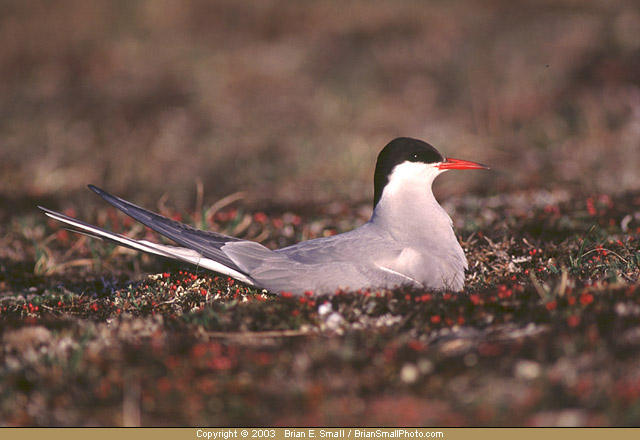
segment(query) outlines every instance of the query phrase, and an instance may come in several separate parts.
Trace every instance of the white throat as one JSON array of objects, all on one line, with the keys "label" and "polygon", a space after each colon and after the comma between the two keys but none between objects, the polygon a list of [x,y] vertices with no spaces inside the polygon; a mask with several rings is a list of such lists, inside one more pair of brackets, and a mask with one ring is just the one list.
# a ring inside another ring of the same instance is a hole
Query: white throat
[{"label": "white throat", "polygon": [[396,166],[389,176],[388,181],[374,210],[371,222],[381,227],[399,239],[418,239],[423,237],[438,240],[443,240],[449,238],[455,238],[450,217],[438,203],[433,194],[432,185],[435,178],[444,171],[439,169],[435,165],[416,162],[405,162]]}]

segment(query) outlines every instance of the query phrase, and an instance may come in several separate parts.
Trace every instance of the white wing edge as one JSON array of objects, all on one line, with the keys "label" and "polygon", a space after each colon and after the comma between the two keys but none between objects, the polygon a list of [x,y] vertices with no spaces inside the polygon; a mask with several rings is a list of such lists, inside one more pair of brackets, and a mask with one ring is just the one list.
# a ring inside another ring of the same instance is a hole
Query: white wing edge
[{"label": "white wing edge", "polygon": [[420,288],[424,288],[424,285],[420,282],[414,279],[403,274],[388,268],[381,266],[377,265],[375,266],[384,271],[400,277],[408,281],[409,282],[417,284]]},{"label": "white wing edge", "polygon": [[47,216],[61,222],[72,226],[79,229],[77,232],[83,233],[94,238],[105,239],[130,248],[140,251],[186,262],[232,277],[251,286],[258,287],[253,279],[242,273],[228,267],[214,260],[204,257],[196,251],[186,248],[155,243],[144,240],[137,240],[126,237],[120,234],[110,232],[77,220],[62,214],[41,207]]}]

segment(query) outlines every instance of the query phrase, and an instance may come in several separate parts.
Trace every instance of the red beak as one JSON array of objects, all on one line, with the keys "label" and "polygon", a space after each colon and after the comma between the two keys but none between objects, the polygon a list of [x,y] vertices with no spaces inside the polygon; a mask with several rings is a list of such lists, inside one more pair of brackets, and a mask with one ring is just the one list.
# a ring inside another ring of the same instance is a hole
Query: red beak
[{"label": "red beak", "polygon": [[444,162],[437,166],[440,170],[459,169],[489,169],[489,167],[478,163],[469,161],[450,158],[446,158]]}]

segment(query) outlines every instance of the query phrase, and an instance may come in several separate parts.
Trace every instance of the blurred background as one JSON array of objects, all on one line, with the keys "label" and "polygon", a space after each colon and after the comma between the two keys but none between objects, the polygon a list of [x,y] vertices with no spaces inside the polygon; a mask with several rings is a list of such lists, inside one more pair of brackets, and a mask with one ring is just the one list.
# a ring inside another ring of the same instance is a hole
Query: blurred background
[{"label": "blurred background", "polygon": [[611,193],[640,189],[640,6],[639,2],[590,0],[323,1],[268,0],[256,1],[3,0],[0,4],[0,208],[32,210],[35,201],[51,199],[54,208],[101,203],[85,186],[89,182],[151,208],[165,194],[170,205],[182,209],[194,207],[198,182],[202,182],[206,204],[237,191],[245,191],[253,203],[293,206],[343,199],[357,203],[371,200],[374,161],[380,149],[395,136],[418,137],[436,146],[443,154],[489,164],[494,172],[450,173],[438,180],[436,192],[443,197],[471,192],[481,195],[535,188]]}]

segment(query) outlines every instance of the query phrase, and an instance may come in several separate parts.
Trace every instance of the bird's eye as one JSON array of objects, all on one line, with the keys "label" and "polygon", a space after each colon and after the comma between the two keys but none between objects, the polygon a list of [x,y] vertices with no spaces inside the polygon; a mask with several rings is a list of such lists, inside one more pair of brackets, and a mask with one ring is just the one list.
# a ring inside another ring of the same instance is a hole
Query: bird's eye
[{"label": "bird's eye", "polygon": [[418,158],[418,154],[413,154],[412,157],[413,159],[417,160]]}]

